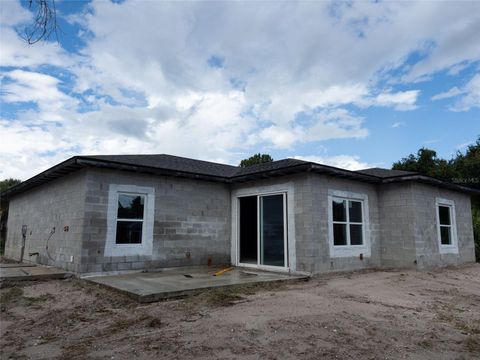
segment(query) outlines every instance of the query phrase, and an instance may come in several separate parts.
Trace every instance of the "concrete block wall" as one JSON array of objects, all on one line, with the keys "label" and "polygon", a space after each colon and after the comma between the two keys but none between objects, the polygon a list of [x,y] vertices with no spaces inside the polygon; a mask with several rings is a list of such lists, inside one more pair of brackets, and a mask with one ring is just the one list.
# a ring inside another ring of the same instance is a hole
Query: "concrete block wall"
[{"label": "concrete block wall", "polygon": [[[253,181],[234,185],[231,190],[243,188],[259,188],[281,184],[292,183],[294,188],[294,210],[296,266],[296,271],[312,273],[318,273],[330,271],[351,270],[375,267],[380,267],[380,257],[379,253],[380,245],[379,234],[380,230],[377,200],[377,191],[375,185],[368,184],[316,174],[300,174],[277,178]],[[357,256],[351,257],[330,257],[328,230],[328,189],[368,194],[370,223],[369,224],[371,247],[371,256],[361,259]]]},{"label": "concrete block wall", "polygon": [[[23,261],[55,266],[76,272],[80,271],[80,259],[82,243],[84,212],[85,186],[85,176],[86,172],[81,170],[50,182],[31,189],[12,198],[9,203],[9,213],[7,227],[7,237],[5,255],[10,258],[19,260],[22,241],[22,225],[27,225],[27,233]],[[46,247],[48,238],[53,227],[55,228],[55,232],[48,241],[48,254]],[[36,253],[40,255],[29,256],[30,253]]]},{"label": "concrete block wall", "polygon": [[[302,241],[297,243],[297,250],[303,257],[303,270],[315,273],[344,270],[352,270],[376,267],[380,267],[380,258],[379,254],[380,248],[380,227],[378,207],[377,190],[375,185],[323,175],[310,174],[306,182],[299,191],[302,199],[299,205],[302,209],[301,211],[309,215],[305,217],[305,227],[312,230],[307,231]],[[359,256],[339,257],[331,257],[329,245],[328,202],[328,190],[334,190],[368,195],[369,226],[370,250],[370,256],[364,256],[362,261]]]},{"label": "concrete block wall", "polygon": [[[419,268],[462,264],[475,261],[474,241],[473,232],[471,206],[469,195],[457,192],[416,183],[411,184],[411,185],[411,192],[413,200],[413,212],[415,228],[414,235],[417,263]],[[456,226],[459,254],[441,254],[439,249],[436,210],[436,197],[454,201],[455,209]]]},{"label": "concrete block wall", "polygon": [[[83,237],[81,272],[94,272],[147,269],[180,266],[207,265],[210,259],[213,264],[226,264],[230,262],[230,190],[228,185],[224,184],[171,177],[131,173],[111,170],[89,169],[86,178],[85,227]],[[105,256],[104,251],[107,232],[107,215],[109,184],[121,184],[151,187],[155,188],[155,196],[153,238],[153,250],[151,256],[140,255],[126,256]]]},{"label": "concrete block wall", "polygon": [[[28,226],[24,260],[57,266],[79,273],[146,269],[177,266],[206,265],[210,259],[214,265],[230,263],[231,248],[231,192],[236,189],[267,186],[285,183],[293,183],[294,205],[288,212],[294,216],[296,270],[313,273],[380,267],[426,267],[471,262],[475,260],[470,201],[469,195],[416,183],[403,183],[378,186],[361,182],[316,174],[301,174],[230,185],[202,181],[92,168],[78,171],[13,197],[10,201],[6,250],[6,256],[18,260],[22,238],[21,228],[24,224]],[[155,188],[153,236],[153,249],[151,255],[105,256],[105,245],[107,230],[108,194],[110,184],[136,185]],[[328,214],[328,190],[368,194],[371,254],[361,260],[358,256],[331,257],[329,245]],[[455,202],[459,254],[440,254],[438,248],[435,197],[451,199]],[[46,251],[46,242],[53,226],[56,230],[49,241],[50,257]],[[28,257],[33,252],[39,252],[38,256]],[[69,231],[62,231],[66,225]]]},{"label": "concrete block wall", "polygon": [[294,183],[295,199],[295,207],[294,212],[295,216],[296,262],[296,270],[310,273],[315,271],[315,263],[320,260],[324,248],[321,237],[316,237],[316,222],[320,221],[322,215],[313,213],[314,201],[312,183],[310,175],[306,175],[297,177]]},{"label": "concrete block wall", "polygon": [[412,183],[398,183],[396,184],[384,184],[379,189],[379,204],[381,243],[380,254],[382,267],[411,267],[415,266],[416,256],[415,231],[415,203],[412,188]]}]

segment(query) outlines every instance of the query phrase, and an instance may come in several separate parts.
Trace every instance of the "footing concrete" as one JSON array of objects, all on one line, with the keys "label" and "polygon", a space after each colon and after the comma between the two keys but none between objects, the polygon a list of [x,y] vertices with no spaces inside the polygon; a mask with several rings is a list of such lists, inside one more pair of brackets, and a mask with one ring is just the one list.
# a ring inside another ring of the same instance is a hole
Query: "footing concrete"
[{"label": "footing concrete", "polygon": [[179,268],[150,273],[132,273],[123,275],[101,276],[87,277],[83,279],[100,284],[124,293],[140,302],[152,302],[170,298],[180,297],[205,291],[209,289],[247,284],[251,284],[267,282],[280,282],[306,280],[309,276],[291,275],[282,273],[246,270],[235,268],[215,277],[214,274],[222,270],[222,268],[209,268],[199,267],[197,268]]},{"label": "footing concrete", "polygon": [[71,276],[71,274],[63,270],[54,267],[37,265],[33,264],[17,263],[4,263],[0,265],[0,281],[14,281],[37,280],[58,279],[62,279]]}]

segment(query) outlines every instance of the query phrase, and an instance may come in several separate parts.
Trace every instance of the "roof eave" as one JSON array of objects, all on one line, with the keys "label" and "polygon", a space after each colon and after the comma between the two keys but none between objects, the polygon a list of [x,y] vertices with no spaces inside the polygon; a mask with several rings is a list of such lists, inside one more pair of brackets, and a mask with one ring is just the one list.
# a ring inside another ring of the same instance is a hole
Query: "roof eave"
[{"label": "roof eave", "polygon": [[480,190],[456,184],[451,183],[434,178],[427,176],[419,174],[415,175],[397,176],[383,179],[382,182],[384,184],[402,182],[415,182],[438,186],[439,187],[470,194],[480,196]]},{"label": "roof eave", "polygon": [[380,183],[381,179],[378,177],[373,175],[363,174],[354,171],[346,170],[334,167],[312,163],[312,172],[340,177],[369,183]]},{"label": "roof eave", "polygon": [[72,157],[38,174],[33,177],[26,180],[17,185],[10,188],[0,194],[0,197],[4,199],[8,199],[12,196],[30,189],[34,187],[38,186],[49,181],[60,177],[82,168],[82,166],[77,161],[77,157]]}]

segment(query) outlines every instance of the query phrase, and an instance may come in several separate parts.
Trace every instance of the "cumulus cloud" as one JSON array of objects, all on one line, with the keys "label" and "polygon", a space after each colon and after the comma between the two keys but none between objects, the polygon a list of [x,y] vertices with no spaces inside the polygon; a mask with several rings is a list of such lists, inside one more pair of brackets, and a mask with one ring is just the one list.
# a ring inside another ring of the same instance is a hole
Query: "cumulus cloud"
[{"label": "cumulus cloud", "polygon": [[436,95],[431,98],[433,100],[442,100],[452,98],[457,98],[457,100],[450,106],[450,110],[458,112],[464,111],[468,111],[473,108],[480,108],[480,74],[476,74],[461,88],[455,86],[445,92],[440,93]]},{"label": "cumulus cloud", "polygon": [[354,171],[368,168],[375,167],[375,165],[360,161],[360,157],[355,155],[347,155],[325,156],[315,156],[317,155],[303,156],[299,155],[297,156],[293,156],[294,159],[309,161],[325,165],[327,165],[345,169]]},{"label": "cumulus cloud", "polygon": [[362,138],[368,136],[368,130],[362,126],[364,118],[353,115],[345,109],[336,109],[324,111],[311,111],[302,114],[307,121],[297,120],[289,127],[283,127],[275,125],[270,126],[261,130],[258,137],[263,141],[271,144],[276,148],[283,148],[291,149],[295,144],[300,143],[316,142],[326,140],[348,138]]},{"label": "cumulus cloud", "polygon": [[400,92],[394,93],[383,93],[378,95],[375,99],[375,104],[381,106],[385,106],[392,107],[397,110],[412,110],[416,108],[416,104],[417,98],[420,92],[419,90],[411,90],[409,91]]},{"label": "cumulus cloud", "polygon": [[440,93],[436,95],[431,98],[433,100],[441,100],[446,99],[457,96],[463,93],[463,91],[459,89],[459,88],[455,86],[448,90],[448,91]]},{"label": "cumulus cloud", "polygon": [[10,103],[32,102],[38,104],[39,107],[47,111],[61,110],[69,106],[68,103],[72,103],[73,99],[60,91],[58,87],[60,80],[52,76],[36,72],[26,71],[17,69],[9,72],[3,73],[1,78],[2,82],[2,88],[0,94],[1,99],[5,102]]},{"label": "cumulus cloud", "polygon": [[[35,108],[18,111],[15,119],[1,120],[2,132],[16,143],[16,152],[1,150],[0,159],[15,174],[24,178],[38,171],[30,167],[19,168],[24,152],[43,166],[52,165],[60,158],[75,153],[169,153],[231,163],[244,154],[261,149],[285,149],[296,152],[298,146],[336,139],[365,138],[369,135],[368,122],[360,112],[371,107],[383,107],[398,111],[416,110],[420,91],[385,88],[384,83],[412,82],[441,70],[455,71],[479,59],[478,40],[471,34],[478,33],[480,6],[473,2],[456,7],[449,3],[401,2],[368,3],[286,2],[273,3],[211,2],[138,2],[126,0],[120,3],[105,1],[93,1],[82,14],[69,15],[67,20],[80,26],[79,36],[83,42],[77,53],[68,52],[55,42],[26,47],[14,31],[32,15],[15,2],[1,2],[1,31],[2,101],[7,104],[35,103]],[[462,88],[457,110],[479,106],[475,96],[476,81]],[[343,166],[353,167],[363,163],[357,158],[330,157]],[[419,52],[423,55],[416,65],[407,63],[411,55]],[[71,79],[67,89],[60,73],[67,73]],[[38,145],[32,145],[33,138],[42,138]]]}]

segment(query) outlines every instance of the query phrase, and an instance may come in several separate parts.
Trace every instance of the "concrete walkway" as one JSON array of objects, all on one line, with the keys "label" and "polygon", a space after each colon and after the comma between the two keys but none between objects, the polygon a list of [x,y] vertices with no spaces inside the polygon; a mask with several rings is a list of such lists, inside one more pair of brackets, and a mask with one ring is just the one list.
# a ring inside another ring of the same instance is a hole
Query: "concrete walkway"
[{"label": "concrete walkway", "polygon": [[306,276],[301,276],[270,272],[247,270],[235,268],[218,276],[212,275],[223,268],[213,268],[197,267],[195,268],[181,268],[165,270],[161,272],[145,273],[133,273],[121,275],[87,277],[83,279],[109,287],[126,294],[140,302],[153,302],[168,298],[177,297],[188,295],[214,288],[256,283],[282,281],[296,281],[309,278]]},{"label": "concrete walkway", "polygon": [[64,270],[49,266],[45,266],[25,263],[0,263],[0,281],[14,281],[35,280],[58,279],[62,279],[71,275]]}]

